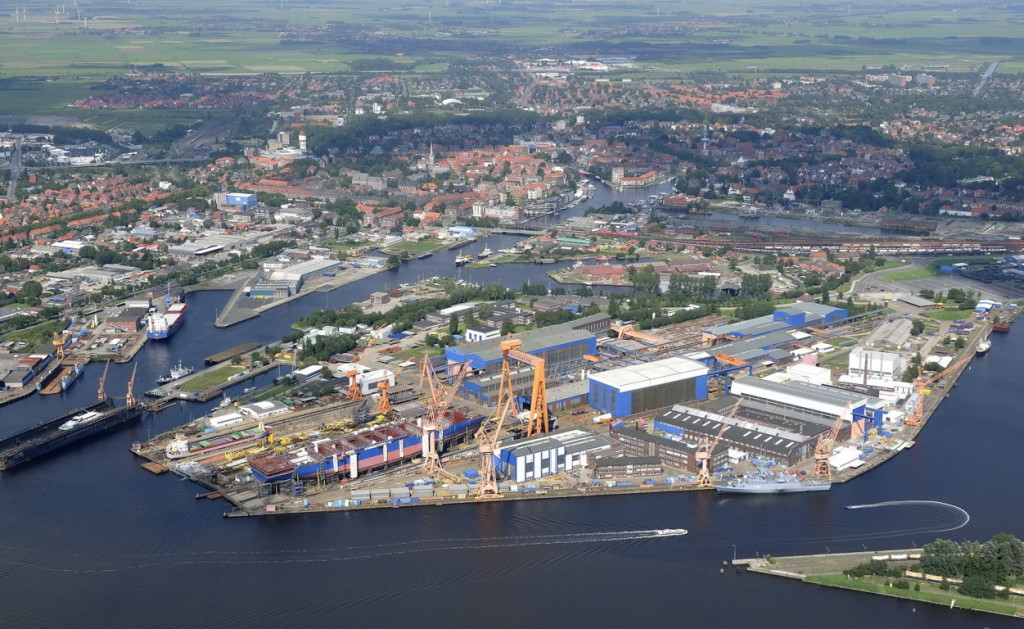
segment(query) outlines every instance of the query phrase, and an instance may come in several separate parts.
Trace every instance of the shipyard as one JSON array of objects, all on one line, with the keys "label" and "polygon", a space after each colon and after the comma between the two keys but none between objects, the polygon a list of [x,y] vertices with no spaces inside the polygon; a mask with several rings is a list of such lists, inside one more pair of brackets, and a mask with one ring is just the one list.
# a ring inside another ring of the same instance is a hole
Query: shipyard
[{"label": "shipyard", "polygon": [[[451,308],[426,317],[411,333],[395,334],[384,328],[303,327],[303,337],[265,358],[266,347],[245,346],[222,351],[215,360],[236,359],[235,367],[269,370],[294,363],[303,346],[338,333],[360,338],[350,351],[336,353],[233,399],[225,397],[213,412],[131,448],[153,472],[173,471],[229,502],[228,517],[492,501],[705,490],[721,493],[798,493],[829,490],[830,484],[848,482],[915,445],[919,432],[974,356],[988,351],[993,322],[1013,320],[1016,305],[984,300],[971,320],[937,321],[911,335],[911,316],[935,309],[930,301],[908,298],[900,306],[864,308],[853,314],[841,307],[805,301],[779,305],[773,313],[740,321],[697,311],[685,322],[645,331],[600,312],[502,337],[492,324],[527,316],[515,302]],[[453,314],[484,320],[464,328],[463,342],[415,360],[412,353],[432,331],[449,326]]]}]

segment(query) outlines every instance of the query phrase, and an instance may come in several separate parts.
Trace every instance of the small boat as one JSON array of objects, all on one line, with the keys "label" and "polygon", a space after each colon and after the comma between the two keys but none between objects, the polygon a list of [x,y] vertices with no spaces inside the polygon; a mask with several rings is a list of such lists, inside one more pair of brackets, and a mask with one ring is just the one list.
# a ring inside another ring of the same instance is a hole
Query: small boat
[{"label": "small boat", "polygon": [[991,343],[987,338],[981,340],[978,345],[976,349],[976,354],[981,355],[985,354],[991,347]]},{"label": "small boat", "polygon": [[488,264],[489,267],[497,267],[500,266],[496,263],[493,263],[493,262]]},{"label": "small boat", "polygon": [[659,536],[667,536],[686,535],[689,531],[686,529],[658,529],[655,533]]},{"label": "small boat", "polygon": [[424,259],[434,256],[433,252],[426,252],[417,257],[419,258],[417,259]]}]

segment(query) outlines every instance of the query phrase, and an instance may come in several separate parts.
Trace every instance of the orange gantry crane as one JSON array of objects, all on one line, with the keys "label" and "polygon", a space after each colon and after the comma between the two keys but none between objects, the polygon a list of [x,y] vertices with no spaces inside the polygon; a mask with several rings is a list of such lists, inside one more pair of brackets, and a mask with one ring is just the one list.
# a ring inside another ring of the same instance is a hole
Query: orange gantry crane
[{"label": "orange gantry crane", "polygon": [[[711,465],[710,461],[712,453],[719,443],[726,428],[730,425],[728,421],[722,421],[718,432],[713,440],[707,436],[703,437],[694,455],[696,460],[697,470],[697,475],[695,481],[695,486],[699,488],[713,488],[714,485],[711,474]],[[730,420],[734,418],[740,407],[742,400],[741,396],[733,406],[725,420]]]},{"label": "orange gantry crane", "polygon": [[823,433],[818,439],[813,453],[814,463],[812,478],[828,480],[832,480],[831,466],[829,460],[832,455],[833,450],[840,431],[844,422],[844,415],[838,415],[829,430]]},{"label": "orange gantry crane", "polygon": [[918,377],[914,380],[914,384],[917,390],[917,402],[911,415],[905,421],[906,424],[913,426],[919,426],[924,413],[924,397],[927,392],[927,387],[940,379],[948,373],[951,373],[967,363],[971,360],[971,356],[967,355],[951,364],[945,369],[928,378],[923,378],[920,362],[917,367]]},{"label": "orange gantry crane", "polygon": [[514,360],[532,366],[534,370],[534,375],[531,394],[531,402],[527,424],[527,436],[532,436],[539,433],[545,433],[549,431],[549,419],[546,380],[546,360],[519,350],[522,344],[522,339],[511,338],[501,342],[500,346],[506,367],[509,360]]},{"label": "orange gantry crane", "polygon": [[440,432],[443,427],[444,419],[468,371],[468,368],[459,369],[453,382],[448,385],[440,381],[431,367],[429,358],[424,356],[421,363],[420,384],[421,389],[426,385],[430,398],[427,404],[427,414],[422,423],[423,439],[422,456],[424,473],[431,478],[444,477],[457,481],[457,477],[444,469],[440,457]]},{"label": "orange gantry crane", "polygon": [[[475,434],[480,456],[480,471],[481,477],[478,487],[479,494],[478,499],[498,497],[497,471],[494,455],[502,429],[508,417],[515,413],[515,395],[513,390],[511,372],[511,352],[515,351],[523,342],[519,339],[501,340],[500,347],[503,354],[502,370],[496,406],[492,415],[485,420]],[[544,408],[546,418],[546,404]]]}]

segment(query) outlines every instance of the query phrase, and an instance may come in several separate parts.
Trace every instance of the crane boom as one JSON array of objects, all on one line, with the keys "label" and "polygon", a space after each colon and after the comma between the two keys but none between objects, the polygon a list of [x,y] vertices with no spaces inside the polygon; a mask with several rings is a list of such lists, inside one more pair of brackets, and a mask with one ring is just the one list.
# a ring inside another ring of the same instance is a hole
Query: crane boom
[{"label": "crane boom", "polygon": [[946,368],[933,375],[928,378],[923,378],[920,364],[917,365],[918,377],[914,380],[914,384],[917,390],[917,402],[910,417],[906,419],[905,423],[912,426],[919,426],[924,413],[924,397],[927,387],[940,379],[947,374],[951,373],[971,360],[971,356],[968,355],[952,363]]},{"label": "crane boom", "polygon": [[844,421],[843,415],[838,415],[835,419],[829,430],[822,434],[816,443],[813,455],[814,459],[814,466],[812,474],[813,478],[832,480],[831,467],[829,461]]},{"label": "crane boom", "polygon": [[711,475],[710,462],[711,455],[717,446],[730,422],[735,416],[739,409],[742,402],[742,397],[739,397],[726,417],[722,422],[718,431],[713,440],[706,436],[702,439],[694,456],[697,464],[697,475],[695,483],[696,487],[701,488],[713,488],[714,486]]}]

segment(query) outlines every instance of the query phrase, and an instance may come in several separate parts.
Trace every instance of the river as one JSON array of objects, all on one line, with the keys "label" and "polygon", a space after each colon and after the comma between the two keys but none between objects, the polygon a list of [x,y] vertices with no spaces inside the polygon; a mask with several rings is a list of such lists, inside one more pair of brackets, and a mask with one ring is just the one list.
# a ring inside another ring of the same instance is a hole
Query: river
[{"label": "river", "polygon": [[[140,469],[129,444],[177,426],[216,404],[180,404],[134,425],[0,475],[0,574],[7,627],[303,627],[316,623],[440,627],[609,627],[684,626],[771,627],[811,621],[826,627],[1019,627],[1008,619],[805,585],[781,579],[718,570],[723,560],[737,556],[828,552],[906,547],[939,537],[985,539],[1000,531],[1023,534],[1024,506],[1017,488],[1019,445],[1024,437],[1014,376],[1024,337],[1018,330],[996,338],[988,355],[978,358],[920,436],[918,444],[881,467],[826,494],[728,497],[699,493],[552,500],[263,518],[223,519],[224,502],[193,499],[200,487],[170,475],[154,476]],[[190,294],[188,321],[169,342],[147,344],[138,357],[141,390],[178,360],[199,367],[203,356],[245,341],[272,342],[288,332],[290,322],[325,304],[324,294],[314,294],[227,329],[213,329],[214,313],[228,298],[226,291]],[[0,431],[8,433],[90,400],[101,368],[91,364],[82,380],[62,396],[34,396],[0,409]],[[332,308],[365,298],[370,291],[432,275],[452,275],[449,251],[329,292],[325,299]],[[484,283],[543,281],[550,266],[518,265],[462,271],[467,279]],[[952,509],[907,505],[848,511],[844,505],[902,500],[934,500],[959,505],[972,515],[968,526],[947,532],[960,518]],[[111,365],[110,391],[122,395],[131,365]],[[683,537],[653,537],[650,530],[688,528]],[[500,236],[487,242],[493,248],[506,246]]]}]

